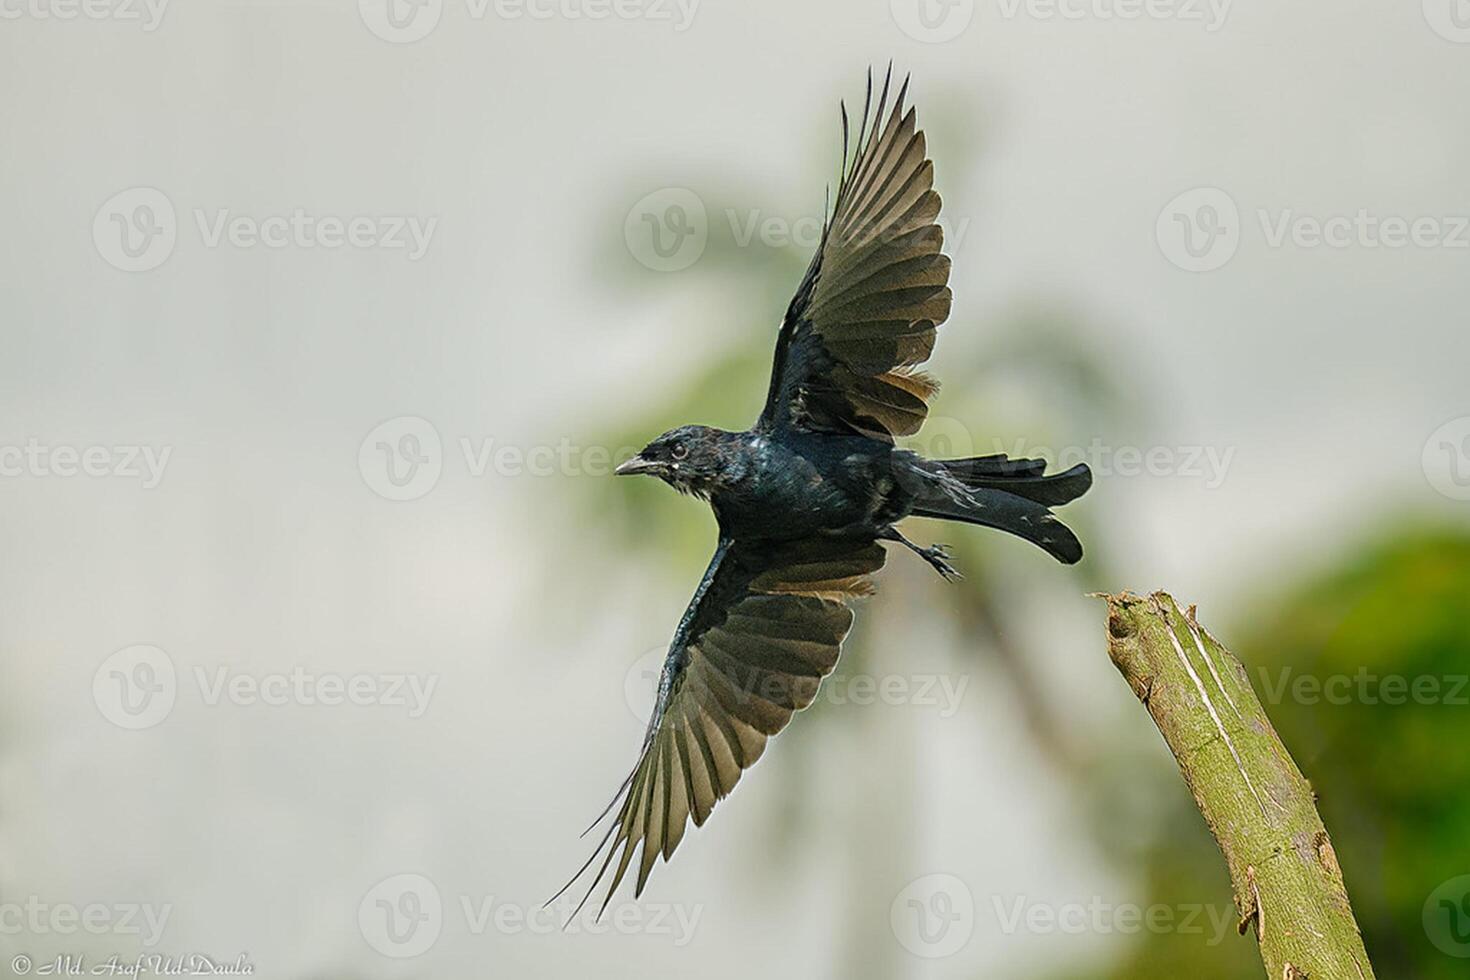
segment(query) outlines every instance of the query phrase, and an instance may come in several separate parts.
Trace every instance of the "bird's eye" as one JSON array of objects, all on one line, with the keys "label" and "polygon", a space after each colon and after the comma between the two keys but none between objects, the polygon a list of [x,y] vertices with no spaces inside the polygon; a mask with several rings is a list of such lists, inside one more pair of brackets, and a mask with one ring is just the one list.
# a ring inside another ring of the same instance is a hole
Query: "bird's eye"
[{"label": "bird's eye", "polygon": [[671,448],[670,452],[673,459],[678,460],[682,460],[688,456],[688,449],[683,443],[675,443]]}]

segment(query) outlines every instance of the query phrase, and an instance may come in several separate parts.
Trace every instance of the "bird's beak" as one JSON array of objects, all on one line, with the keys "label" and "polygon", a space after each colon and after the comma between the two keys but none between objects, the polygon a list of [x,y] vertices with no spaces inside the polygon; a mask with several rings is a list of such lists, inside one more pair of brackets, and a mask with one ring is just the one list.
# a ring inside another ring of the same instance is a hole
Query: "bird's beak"
[{"label": "bird's beak", "polygon": [[614,475],[631,475],[653,471],[659,469],[659,464],[640,455],[636,455],[617,466],[614,471]]}]

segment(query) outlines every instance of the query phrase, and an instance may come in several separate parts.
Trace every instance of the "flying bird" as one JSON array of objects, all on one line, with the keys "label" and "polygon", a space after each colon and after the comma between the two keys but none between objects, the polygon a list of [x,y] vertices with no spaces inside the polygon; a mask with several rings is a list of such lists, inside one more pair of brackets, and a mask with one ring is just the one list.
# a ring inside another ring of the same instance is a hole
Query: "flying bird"
[{"label": "flying bird", "polygon": [[870,577],[885,563],[885,544],[901,545],[921,557],[947,579],[958,575],[944,547],[913,544],[896,526],[905,517],[935,518],[996,528],[1026,539],[1068,565],[1083,557],[1080,542],[1049,510],[1083,495],[1093,479],[1085,464],[1048,476],[1045,461],[991,456],[935,461],[896,446],[895,439],[918,432],[938,384],[915,367],[928,358],[952,304],[932,166],[912,108],[905,110],[906,79],[888,110],[890,71],[874,109],[872,73],[850,162],[848,114],[842,106],[843,160],[839,185],[819,246],[780,324],[765,406],[753,427],[741,433],[688,424],[660,436],[615,469],[618,475],[647,474],[710,503],[720,528],[715,553],[673,635],[636,766],[593,827],[614,815],[595,852],[552,902],[602,859],[574,918],[612,869],[599,918],[628,871],[641,844],[634,897],[641,895],[658,855],[670,859],[692,818],[697,827],[764,751],[767,741],[814,700],[821,680],[832,671],[854,616],[848,602],[873,590]]}]

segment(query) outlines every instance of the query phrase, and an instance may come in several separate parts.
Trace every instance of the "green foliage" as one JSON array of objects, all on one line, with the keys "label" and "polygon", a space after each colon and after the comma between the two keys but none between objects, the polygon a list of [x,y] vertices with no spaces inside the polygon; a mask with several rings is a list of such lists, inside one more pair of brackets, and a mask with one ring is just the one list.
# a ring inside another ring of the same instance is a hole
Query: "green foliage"
[{"label": "green foliage", "polygon": [[[1470,674],[1470,538],[1462,533],[1405,530],[1369,547],[1267,612],[1244,649],[1254,664],[1278,671],[1271,679],[1279,688],[1289,669],[1292,679],[1279,708],[1271,706],[1278,729],[1320,796],[1319,809],[1333,836],[1370,954],[1380,975],[1439,980],[1470,975],[1466,960],[1450,957],[1430,944],[1421,918],[1427,898],[1445,880],[1470,872],[1470,691],[1463,680]],[[1315,683],[1338,679],[1319,693]]]}]

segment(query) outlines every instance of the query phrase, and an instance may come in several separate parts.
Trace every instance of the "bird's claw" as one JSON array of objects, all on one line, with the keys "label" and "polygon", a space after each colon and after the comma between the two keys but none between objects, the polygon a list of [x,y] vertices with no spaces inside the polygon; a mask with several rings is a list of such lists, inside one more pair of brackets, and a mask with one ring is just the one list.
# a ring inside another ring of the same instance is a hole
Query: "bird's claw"
[{"label": "bird's claw", "polygon": [[923,558],[942,576],[949,581],[957,581],[963,579],[963,575],[957,570],[950,560],[951,555],[948,545],[938,544],[915,550]]}]

